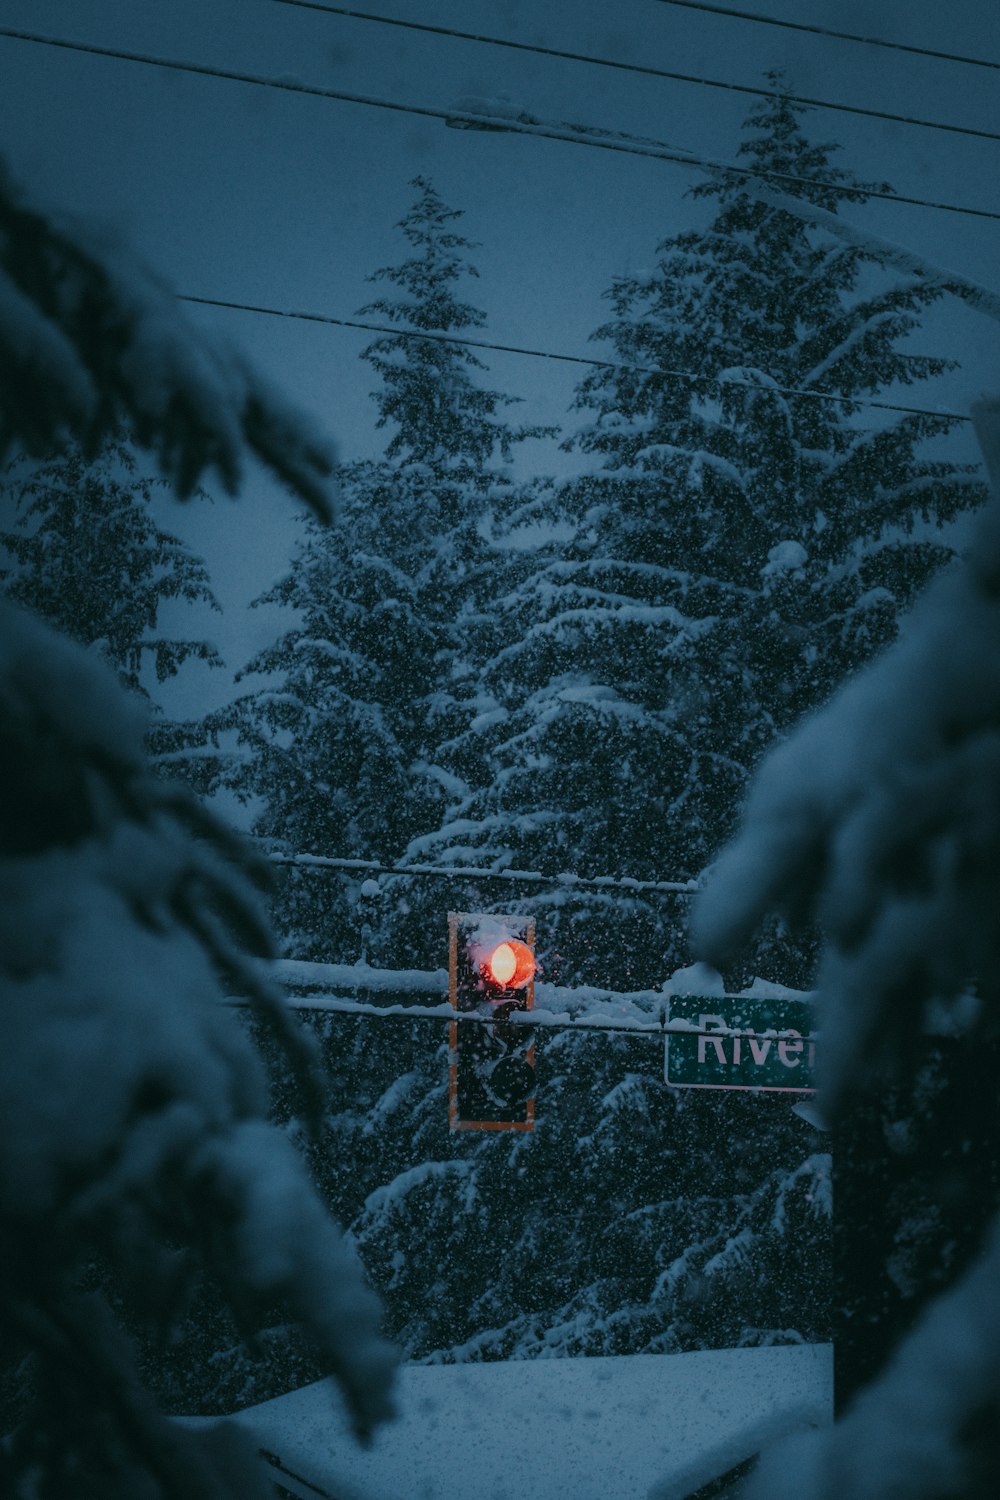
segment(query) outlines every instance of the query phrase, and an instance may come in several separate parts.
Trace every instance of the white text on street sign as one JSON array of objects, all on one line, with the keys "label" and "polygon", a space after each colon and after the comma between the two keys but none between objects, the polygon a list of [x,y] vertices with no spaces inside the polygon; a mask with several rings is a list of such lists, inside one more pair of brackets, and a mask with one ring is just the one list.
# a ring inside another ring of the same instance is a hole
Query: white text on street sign
[{"label": "white text on street sign", "polygon": [[812,1003],[790,997],[766,998],[736,996],[672,996],[669,1001],[668,1022],[682,1022],[691,1027],[690,1035],[675,1030],[667,1034],[665,1049],[665,1080],[677,1087],[778,1090],[802,1093],[815,1091],[816,1036]]}]

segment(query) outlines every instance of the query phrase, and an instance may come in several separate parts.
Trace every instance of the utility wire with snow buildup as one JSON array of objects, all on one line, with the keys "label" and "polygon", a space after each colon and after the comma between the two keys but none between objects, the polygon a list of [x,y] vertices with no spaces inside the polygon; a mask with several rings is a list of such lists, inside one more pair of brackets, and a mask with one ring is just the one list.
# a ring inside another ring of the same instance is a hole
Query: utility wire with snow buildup
[{"label": "utility wire with snow buildup", "polygon": [[993,131],[848,104],[844,102],[799,95],[771,88],[744,84],[556,48],[402,18],[382,16],[355,8],[309,0],[272,0],[272,3],[458,40],[663,79],[695,86],[762,98],[784,98],[790,103],[814,109],[825,109],[880,120],[1000,142],[1000,133]]},{"label": "utility wire with snow buildup", "polygon": [[[371,95],[307,84],[296,78],[279,78],[62,38],[11,27],[0,27],[1,38],[108,58],[171,71],[244,84],[438,120],[457,128],[507,131],[589,147],[664,160],[672,164],[743,176],[751,183],[765,178],[795,186],[821,187],[840,196],[853,196],[857,188],[768,170],[762,172],[736,163],[716,161],[693,152],[596,126],[582,126],[537,120],[527,112],[513,109],[504,118],[468,111],[413,104]],[[868,198],[991,220],[1000,220],[1000,211],[908,195],[872,187],[863,190]]]}]

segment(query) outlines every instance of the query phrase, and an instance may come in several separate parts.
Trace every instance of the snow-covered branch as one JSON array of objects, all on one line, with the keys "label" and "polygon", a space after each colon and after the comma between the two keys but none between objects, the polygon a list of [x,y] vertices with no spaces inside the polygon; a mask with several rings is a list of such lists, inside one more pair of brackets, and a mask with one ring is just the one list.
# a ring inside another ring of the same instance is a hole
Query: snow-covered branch
[{"label": "snow-covered branch", "polygon": [[189,494],[206,471],[214,471],[231,493],[238,489],[247,456],[254,455],[324,519],[333,511],[335,454],[331,443],[262,379],[237,352],[202,334],[186,320],[167,284],[109,236],[83,223],[65,220],[33,204],[0,166],[0,456],[15,446],[44,457],[74,438],[92,452],[123,422],[139,444],[153,452],[162,472],[181,496]]},{"label": "snow-covered branch", "polygon": [[[694,918],[699,946],[713,962],[732,952],[770,908],[783,907],[794,917],[814,912],[831,942],[819,983],[831,1020],[825,1057],[828,1084],[836,1090],[874,1049],[897,1048],[935,999],[960,1003],[973,976],[990,988],[1000,965],[997,924],[983,916],[995,906],[1000,848],[1000,617],[995,580],[1000,576],[1000,500],[999,496],[983,514],[967,561],[931,588],[899,643],[770,757],[751,796],[742,835],[722,857]],[[995,466],[1000,402],[981,402],[974,413],[984,452]]]},{"label": "snow-covered branch", "polygon": [[[0,1207],[6,1260],[0,1320],[34,1343],[43,1368],[54,1358],[67,1402],[94,1360],[116,1371],[91,1434],[79,1442],[64,1431],[62,1414],[39,1403],[24,1431],[50,1434],[61,1464],[99,1464],[107,1421],[119,1428],[122,1451],[139,1471],[150,1455],[136,1449],[122,1392],[134,1389],[120,1348],[101,1341],[68,1361],[25,1331],[57,1318],[92,1328],[73,1291],[80,1270],[100,1246],[152,1318],[176,1316],[177,1280],[163,1275],[164,1233],[194,1253],[185,1276],[190,1280],[200,1259],[240,1301],[282,1299],[318,1340],[361,1433],[387,1414],[392,1355],[377,1333],[377,1308],[288,1142],[266,1124],[267,1091],[260,1064],[234,1016],[221,1005],[220,975],[241,988],[307,1077],[312,1059],[273,986],[234,945],[231,932],[257,947],[268,938],[253,888],[233,871],[234,841],[185,795],[148,776],[143,757],[144,714],[103,662],[6,607],[0,632],[0,705],[7,795],[0,830],[3,853],[0,910]],[[197,1484],[191,1495],[236,1493]]]},{"label": "snow-covered branch", "polygon": [[[994,487],[994,499],[981,515],[966,560],[929,590],[898,643],[766,761],[750,799],[743,832],[721,859],[695,914],[696,941],[705,954],[718,960],[733,950],[770,908],[783,907],[795,922],[815,913],[829,941],[818,985],[825,1047],[820,1072],[834,1105],[850,1081],[867,1080],[880,1063],[904,1072],[918,1055],[913,1038],[929,1015],[950,1020],[958,1031],[995,1028],[1000,958],[1000,529],[1000,399],[978,402],[972,413]],[[817,1500],[837,1492],[869,1500],[905,1495],[911,1500],[978,1493],[995,1448],[994,1433],[981,1414],[995,1410],[1000,1392],[998,1360],[1000,1224],[996,1224],[979,1258],[929,1309],[888,1366],[829,1435],[798,1438],[768,1455],[747,1491],[756,1500]]]}]

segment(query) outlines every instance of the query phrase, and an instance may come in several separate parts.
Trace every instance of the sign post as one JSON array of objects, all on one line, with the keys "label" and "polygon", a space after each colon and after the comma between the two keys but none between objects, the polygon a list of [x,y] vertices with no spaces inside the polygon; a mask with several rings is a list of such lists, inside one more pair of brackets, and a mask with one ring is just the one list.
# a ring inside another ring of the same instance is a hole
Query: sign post
[{"label": "sign post", "polygon": [[667,1022],[691,1027],[690,1034],[672,1029],[665,1038],[665,1082],[676,1087],[728,1089],[748,1089],[810,1093],[815,1091],[814,1077],[816,1042],[813,1009],[809,1001],[791,998],[674,995],[668,1001]]}]

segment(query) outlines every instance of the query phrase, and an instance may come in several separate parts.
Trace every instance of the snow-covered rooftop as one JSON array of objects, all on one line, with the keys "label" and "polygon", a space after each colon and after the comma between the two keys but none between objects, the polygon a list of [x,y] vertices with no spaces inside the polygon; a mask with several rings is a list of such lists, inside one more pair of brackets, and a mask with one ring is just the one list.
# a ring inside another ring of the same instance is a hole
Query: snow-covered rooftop
[{"label": "snow-covered rooftop", "polygon": [[353,1442],[334,1387],[324,1381],[243,1411],[234,1419],[285,1466],[279,1481],[297,1494],[316,1496],[317,1489],[341,1500],[518,1500],[681,1500],[781,1435],[832,1421],[832,1346],[792,1345],[659,1356],[652,1355],[402,1367],[398,1389],[399,1419],[379,1430],[370,1449]]}]

